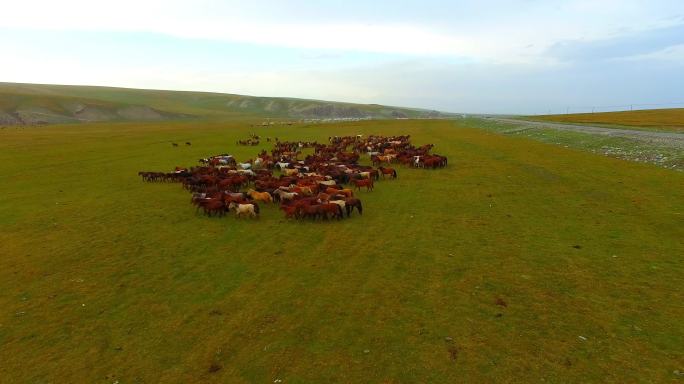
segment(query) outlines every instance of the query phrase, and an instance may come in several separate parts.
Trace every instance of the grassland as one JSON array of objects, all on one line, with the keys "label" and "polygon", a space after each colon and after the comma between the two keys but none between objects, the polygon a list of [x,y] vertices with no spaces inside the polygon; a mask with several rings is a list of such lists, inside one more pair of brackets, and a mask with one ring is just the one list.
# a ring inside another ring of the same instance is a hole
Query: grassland
[{"label": "grassland", "polygon": [[[281,381],[285,383],[545,382],[556,383],[636,383],[675,381],[684,369],[684,294],[682,290],[684,242],[684,175],[677,172],[473,128],[468,121],[379,121],[260,129],[259,133],[286,139],[324,140],[332,134],[411,134],[415,143],[434,143],[436,152],[450,156],[449,168],[435,171],[399,169],[399,180],[380,182],[373,193],[359,193],[365,205],[364,216],[331,223],[286,222],[275,207],[266,207],[260,220],[217,219],[195,214],[187,193],[174,184],[142,184],[135,172],[190,164],[209,154],[231,152],[242,158],[253,155],[255,147],[235,147],[233,143],[252,130],[247,123],[170,123],[69,125],[0,130],[0,383],[82,382],[89,383],[244,383]],[[191,147],[171,148],[170,141],[194,143]]]},{"label": "grassland", "polygon": [[622,127],[680,132],[684,132],[684,108],[676,109],[661,109],[596,113],[570,114],[557,115],[529,116],[526,119],[541,121],[581,124],[591,124],[608,127]]}]

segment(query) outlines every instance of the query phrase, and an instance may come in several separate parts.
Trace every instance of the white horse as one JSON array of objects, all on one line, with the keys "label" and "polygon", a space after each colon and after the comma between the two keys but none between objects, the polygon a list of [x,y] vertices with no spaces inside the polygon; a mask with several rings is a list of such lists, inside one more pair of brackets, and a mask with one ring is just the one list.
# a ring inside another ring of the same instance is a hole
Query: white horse
[{"label": "white horse", "polygon": [[257,174],[252,171],[253,170],[248,169],[246,169],[241,170],[237,170],[237,173],[243,175],[254,176]]},{"label": "white horse", "polygon": [[237,217],[241,217],[245,215],[256,218],[259,212],[258,206],[254,204],[239,204],[232,201],[229,205],[229,209],[234,209]]},{"label": "white horse", "polygon": [[294,192],[287,192],[281,189],[277,190],[273,193],[279,195],[281,201],[291,201],[295,199],[298,195],[298,193]]}]

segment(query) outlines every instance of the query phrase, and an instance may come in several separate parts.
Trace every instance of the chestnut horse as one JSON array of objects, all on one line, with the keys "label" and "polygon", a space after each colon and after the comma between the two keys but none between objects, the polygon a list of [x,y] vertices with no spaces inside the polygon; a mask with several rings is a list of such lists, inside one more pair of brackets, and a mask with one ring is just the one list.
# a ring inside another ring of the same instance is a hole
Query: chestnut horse
[{"label": "chestnut horse", "polygon": [[287,218],[298,217],[298,207],[293,205],[283,205],[279,208],[285,212],[286,219]]},{"label": "chestnut horse", "polygon": [[392,179],[393,178],[396,179],[397,177],[397,173],[395,169],[391,168],[386,168],[381,166],[378,169],[381,173],[384,179],[385,175],[390,175]]},{"label": "chestnut horse", "polygon": [[343,189],[338,189],[330,187],[325,189],[325,193],[330,194],[328,195],[342,194],[346,196],[347,197],[353,197],[353,192],[352,190],[347,188]]},{"label": "chestnut horse", "polygon": [[[331,203],[325,203],[318,206],[322,216],[327,219],[332,218],[336,218],[339,220],[343,218],[343,213],[342,208],[339,204]],[[327,215],[330,214],[330,216]]]},{"label": "chestnut horse", "polygon": [[272,196],[267,192],[258,192],[250,188],[247,192],[252,199],[256,201],[261,201],[265,203],[269,203],[273,202]]},{"label": "chestnut horse", "polygon": [[358,190],[362,189],[360,188],[364,186],[365,186],[367,191],[372,191],[374,187],[372,179],[363,179],[359,180],[354,180],[352,181]]}]

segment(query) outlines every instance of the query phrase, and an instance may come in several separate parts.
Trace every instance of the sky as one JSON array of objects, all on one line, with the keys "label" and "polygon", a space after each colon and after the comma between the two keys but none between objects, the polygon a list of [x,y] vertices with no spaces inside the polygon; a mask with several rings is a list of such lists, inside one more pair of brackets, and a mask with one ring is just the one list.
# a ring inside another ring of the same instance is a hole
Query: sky
[{"label": "sky", "polygon": [[280,96],[416,107],[467,113],[556,113],[619,109],[631,104],[660,104],[684,107],[684,0],[483,0],[479,1],[325,0],[314,1],[294,0],[190,0],[47,1],[27,0],[18,1],[0,0],[4,16],[0,18],[0,81],[11,82],[115,86],[141,88],[207,91],[264,96]]}]

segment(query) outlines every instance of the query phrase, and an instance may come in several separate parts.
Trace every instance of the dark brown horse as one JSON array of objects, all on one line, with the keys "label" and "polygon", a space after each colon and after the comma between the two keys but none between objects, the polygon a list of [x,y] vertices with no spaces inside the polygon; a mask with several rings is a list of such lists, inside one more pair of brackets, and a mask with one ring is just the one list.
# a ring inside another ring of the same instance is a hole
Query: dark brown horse
[{"label": "dark brown horse", "polygon": [[355,207],[356,208],[359,214],[362,215],[363,211],[361,200],[356,198],[348,198],[346,199],[345,200],[345,206],[347,214],[348,218]]},{"label": "dark brown horse", "polygon": [[204,199],[198,202],[198,209],[201,207],[208,216],[216,215],[219,216],[223,216],[226,210],[224,202],[220,199],[213,198],[209,199]]}]

